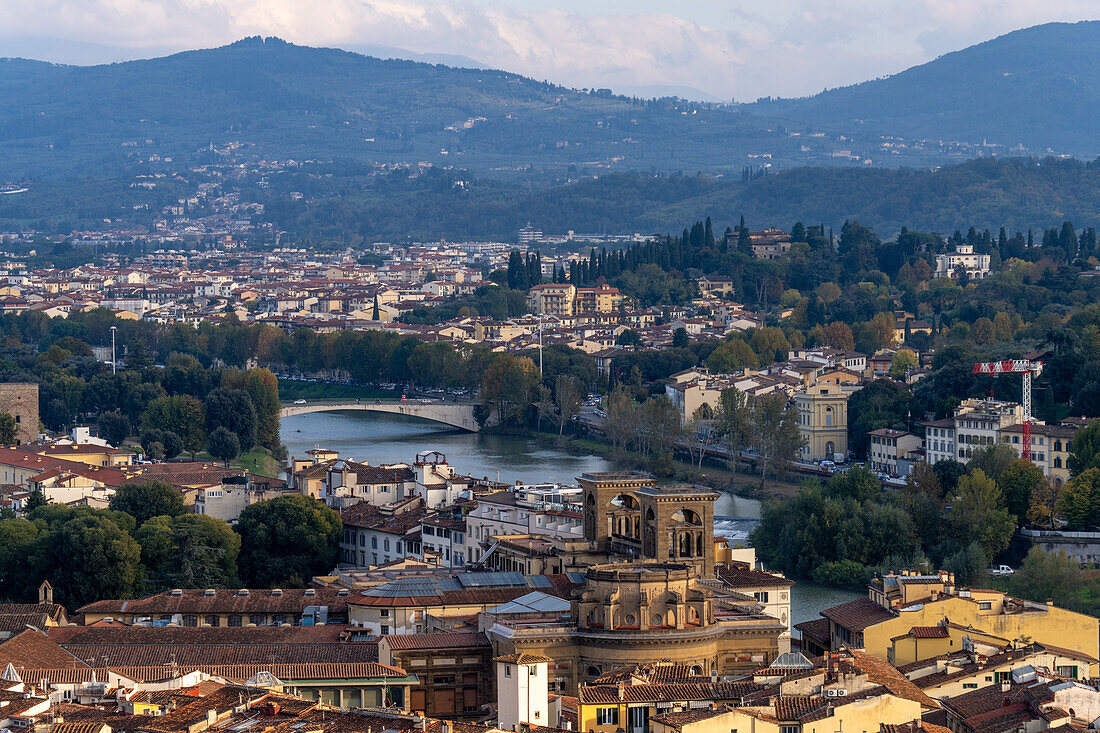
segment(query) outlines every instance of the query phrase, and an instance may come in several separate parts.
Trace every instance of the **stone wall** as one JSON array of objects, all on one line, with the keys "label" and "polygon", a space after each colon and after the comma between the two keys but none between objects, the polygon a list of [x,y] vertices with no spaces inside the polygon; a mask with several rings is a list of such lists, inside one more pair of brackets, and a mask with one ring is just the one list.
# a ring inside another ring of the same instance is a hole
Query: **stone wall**
[{"label": "stone wall", "polygon": [[38,439],[39,429],[39,386],[35,383],[0,383],[0,412],[11,414],[16,419],[17,429],[17,444],[32,443]]}]

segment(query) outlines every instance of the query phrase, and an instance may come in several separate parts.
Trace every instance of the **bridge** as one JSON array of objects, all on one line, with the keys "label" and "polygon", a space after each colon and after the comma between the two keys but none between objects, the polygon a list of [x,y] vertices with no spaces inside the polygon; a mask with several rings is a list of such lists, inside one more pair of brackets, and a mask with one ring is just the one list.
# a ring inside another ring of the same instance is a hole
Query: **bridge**
[{"label": "bridge", "polygon": [[474,415],[476,403],[440,401],[421,402],[416,400],[402,401],[396,400],[362,399],[358,401],[343,399],[329,400],[309,400],[304,403],[283,403],[280,412],[280,418],[316,412],[353,410],[406,415],[445,424],[465,431],[478,432],[481,428]]}]

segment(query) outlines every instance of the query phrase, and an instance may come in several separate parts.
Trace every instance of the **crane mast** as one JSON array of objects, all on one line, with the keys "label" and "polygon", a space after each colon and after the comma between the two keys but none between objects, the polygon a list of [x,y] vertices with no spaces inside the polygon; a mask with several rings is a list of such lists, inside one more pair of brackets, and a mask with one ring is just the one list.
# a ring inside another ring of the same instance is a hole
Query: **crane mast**
[{"label": "crane mast", "polygon": [[1043,366],[1042,362],[1025,360],[1009,360],[996,362],[976,363],[973,368],[973,373],[997,376],[1001,374],[1018,373],[1022,375],[1022,396],[1021,403],[1023,414],[1023,441],[1022,458],[1027,461],[1031,460],[1032,379],[1042,373]]}]

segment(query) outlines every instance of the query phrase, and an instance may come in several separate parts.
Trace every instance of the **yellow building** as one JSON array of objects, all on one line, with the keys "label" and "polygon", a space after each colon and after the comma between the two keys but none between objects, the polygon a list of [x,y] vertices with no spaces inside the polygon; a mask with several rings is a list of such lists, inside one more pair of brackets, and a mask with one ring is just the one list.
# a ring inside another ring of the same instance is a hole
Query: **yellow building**
[{"label": "yellow building", "polygon": [[530,312],[543,315],[572,316],[574,312],[574,302],[578,291],[572,284],[543,284],[531,287],[526,297],[526,306]]},{"label": "yellow building", "polygon": [[[964,636],[977,637],[990,643],[1032,641],[1083,653],[1093,658],[1100,656],[1100,622],[1097,618],[1059,608],[1052,604],[1018,600],[998,591],[955,588],[953,574],[942,572],[936,575],[892,574],[872,581],[868,596],[821,611],[829,624],[829,645],[834,651],[844,647],[861,648],[871,655],[900,666],[943,654],[945,648],[950,651],[961,648]],[[914,629],[929,629],[942,625],[947,626],[947,632],[914,632]]]},{"label": "yellow building", "polygon": [[574,313],[611,313],[618,309],[619,305],[625,301],[626,297],[617,288],[605,285],[593,287],[577,288],[574,306]]},{"label": "yellow building", "polygon": [[1001,684],[1010,680],[1013,671],[1028,666],[1038,670],[1042,669],[1061,677],[1072,679],[1092,679],[1095,675],[1097,660],[1084,653],[1038,644],[999,648],[978,642],[970,644],[968,650],[960,650],[905,666],[905,676],[931,697],[938,700],[954,697],[974,690]]},{"label": "yellow building", "polygon": [[794,396],[798,414],[800,434],[806,443],[800,452],[800,458],[805,461],[828,459],[833,461],[836,455],[847,455],[848,445],[847,403],[848,395],[839,384],[817,384]]}]

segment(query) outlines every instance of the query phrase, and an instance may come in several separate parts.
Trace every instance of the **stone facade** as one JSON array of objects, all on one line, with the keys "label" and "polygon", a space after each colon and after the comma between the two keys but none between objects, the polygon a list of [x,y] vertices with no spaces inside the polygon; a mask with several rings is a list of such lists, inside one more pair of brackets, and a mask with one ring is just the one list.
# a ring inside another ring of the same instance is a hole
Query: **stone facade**
[{"label": "stone facade", "polygon": [[662,659],[687,665],[698,675],[747,673],[772,662],[779,652],[779,638],[786,630],[785,625],[697,578],[697,569],[686,562],[647,562],[596,565],[586,571],[586,586],[572,599],[570,612],[556,619],[488,612],[479,621],[498,654],[526,653],[549,657],[551,690],[573,695],[579,686],[620,668],[631,667]]},{"label": "stone facade", "polygon": [[39,385],[35,383],[0,383],[0,412],[11,414],[16,419],[17,429],[16,445],[20,445],[34,442],[38,439],[39,431]]},{"label": "stone facade", "polygon": [[713,503],[719,496],[709,489],[688,485],[657,486],[651,475],[638,472],[586,473],[578,478],[583,492],[585,538],[593,543],[596,550],[612,556],[687,563],[702,577],[713,577],[715,560],[713,525]]}]

